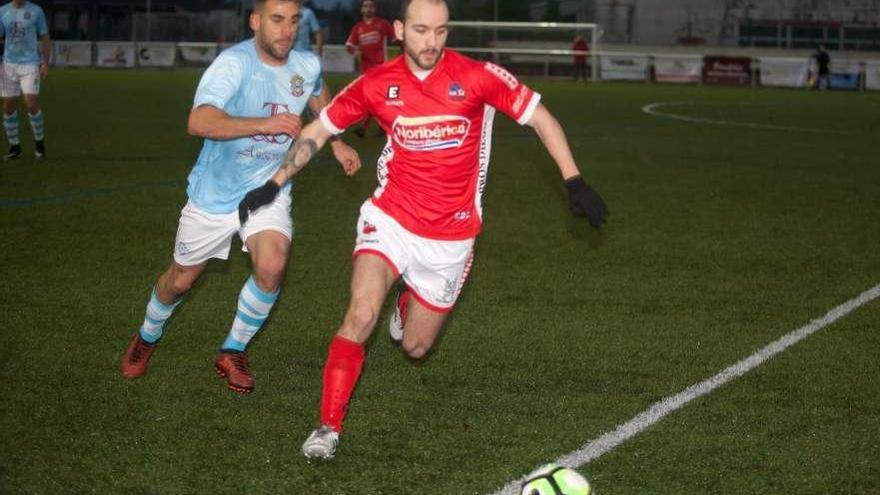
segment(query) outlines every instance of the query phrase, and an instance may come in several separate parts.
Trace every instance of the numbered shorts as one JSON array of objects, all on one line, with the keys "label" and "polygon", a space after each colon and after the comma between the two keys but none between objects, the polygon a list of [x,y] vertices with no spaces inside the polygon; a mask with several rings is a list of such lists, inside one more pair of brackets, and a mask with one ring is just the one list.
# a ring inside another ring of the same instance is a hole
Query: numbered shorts
[{"label": "numbered shorts", "polygon": [[427,308],[437,312],[447,312],[451,310],[459,295],[469,273],[473,257],[474,238],[451,241],[429,239],[413,234],[384,212],[373,204],[371,200],[367,200],[361,207],[357,228],[357,236],[354,255],[373,254],[385,260],[396,275],[401,277],[418,301]]},{"label": "numbered shorts", "polygon": [[293,226],[290,213],[291,209],[291,199],[289,194],[280,193],[274,202],[251,213],[248,220],[243,227],[239,225],[238,211],[227,214],[212,214],[202,211],[189,201],[182,210],[174,247],[174,261],[183,266],[191,266],[200,264],[212,258],[228,259],[233,235],[237,232],[242,241],[242,251],[247,252],[246,241],[250,236],[260,232],[270,230],[279,232],[292,240]]},{"label": "numbered shorts", "polygon": [[39,65],[25,64],[19,64],[4,62],[3,69],[2,86],[0,86],[0,91],[3,97],[15,97],[19,96],[23,93],[29,95],[35,95],[39,94],[40,82]]}]

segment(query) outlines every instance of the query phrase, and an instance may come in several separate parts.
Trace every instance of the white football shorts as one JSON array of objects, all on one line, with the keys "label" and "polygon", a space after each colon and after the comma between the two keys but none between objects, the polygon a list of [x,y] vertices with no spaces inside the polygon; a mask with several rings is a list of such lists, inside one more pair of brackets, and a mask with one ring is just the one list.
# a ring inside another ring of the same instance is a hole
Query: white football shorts
[{"label": "white football shorts", "polygon": [[247,237],[263,231],[273,230],[285,235],[288,239],[292,239],[293,227],[291,216],[291,199],[289,194],[281,193],[276,198],[274,202],[251,213],[244,227],[239,225],[238,211],[220,215],[204,212],[188,201],[181,212],[174,248],[174,261],[183,266],[191,266],[203,263],[212,258],[227,260],[233,236],[237,231],[242,241],[242,251],[247,252],[246,243]]},{"label": "white football shorts", "polygon": [[3,97],[18,97],[23,93],[29,95],[35,95],[39,94],[40,84],[39,65],[27,64],[19,64],[3,62],[3,77],[1,91]]},{"label": "white football shorts", "polygon": [[427,308],[437,312],[447,312],[451,310],[461,291],[471,267],[473,256],[474,238],[450,241],[430,239],[413,234],[376,206],[368,199],[361,207],[357,228],[357,234],[354,256],[370,253],[379,256],[387,262],[396,275],[400,276],[420,303]]}]

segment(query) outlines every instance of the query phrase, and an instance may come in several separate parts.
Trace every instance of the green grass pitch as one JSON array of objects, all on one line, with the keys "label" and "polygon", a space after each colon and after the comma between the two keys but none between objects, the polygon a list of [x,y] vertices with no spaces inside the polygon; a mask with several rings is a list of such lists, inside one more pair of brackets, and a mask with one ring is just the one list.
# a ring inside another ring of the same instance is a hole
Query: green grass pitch
[{"label": "green grass pitch", "polygon": [[[257,389],[251,396],[234,395],[212,371],[212,360],[230,325],[239,289],[250,271],[236,241],[229,262],[215,262],[175,314],[145,378],[126,381],[117,370],[121,352],[140,323],[151,286],[169,261],[187,176],[201,142],[186,135],[186,119],[200,72],[193,70],[159,71],[55,70],[42,88],[49,159],[34,162],[27,118],[21,118],[25,158],[0,164],[0,382],[5,388],[0,406],[0,493],[121,493],[485,494],[615,428],[664,397],[680,392],[880,282],[880,94],[658,85],[529,80],[565,127],[579,165],[610,206],[609,224],[597,233],[569,215],[559,174],[532,131],[498,116],[485,205],[485,229],[477,244],[473,274],[435,352],[424,363],[411,364],[387,338],[385,313],[369,346],[365,370],[352,402],[339,455],[333,463],[307,464],[298,449],[316,424],[325,349],[345,309],[357,207],[375,187],[375,162],[382,140],[347,138],[361,153],[366,167],[354,178],[346,178],[325,152],[296,179],[294,252],[279,304],[250,351]],[[690,404],[582,469],[601,495],[738,493],[765,494],[880,494],[880,301],[875,300],[745,376]],[[643,105],[674,101],[662,111],[724,123],[697,123],[646,115]],[[345,80],[329,78],[337,91]]]}]

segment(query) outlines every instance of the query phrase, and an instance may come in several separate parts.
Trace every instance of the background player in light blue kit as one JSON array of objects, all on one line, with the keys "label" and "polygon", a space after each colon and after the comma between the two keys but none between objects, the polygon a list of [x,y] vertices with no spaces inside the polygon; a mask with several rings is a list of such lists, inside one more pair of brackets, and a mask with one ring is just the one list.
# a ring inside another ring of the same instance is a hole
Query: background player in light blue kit
[{"label": "background player in light blue kit", "polygon": [[4,126],[10,149],[3,159],[8,160],[20,157],[22,153],[19,135],[19,122],[17,110],[17,99],[22,93],[29,116],[35,142],[35,155],[39,160],[45,156],[44,131],[44,119],[37,98],[40,87],[40,81],[48,75],[48,64],[51,51],[51,43],[44,13],[40,7],[24,0],[15,0],[0,7],[0,29],[4,39],[3,66],[3,80],[0,89],[3,98]]},{"label": "background player in light blue kit", "polygon": [[[291,218],[291,184],[285,184],[278,199],[240,223],[237,207],[247,191],[267,182],[277,169],[302,125],[299,116],[307,104],[316,116],[329,101],[329,91],[323,86],[319,59],[312,53],[291,51],[297,31],[299,8],[295,0],[257,0],[249,22],[256,36],[223,51],[205,72],[198,86],[188,124],[190,134],[205,137],[204,145],[188,179],[188,201],[181,213],[171,266],[161,275],[152,292],[141,328],[135,333],[122,359],[121,370],[125,377],[137,377],[146,373],[149,360],[164,331],[164,325],[183,296],[203,272],[210,258],[228,258],[233,235],[237,232],[251,258],[254,272],[242,287],[232,327],[215,361],[216,372],[227,378],[229,389],[243,393],[252,391],[254,384],[246,353],[248,344],[264,323],[278,296],[288,257],[293,229]],[[340,140],[333,143],[333,154],[350,176],[361,166],[356,152]]]},{"label": "background player in light blue kit", "polygon": [[315,53],[320,57],[322,56],[324,41],[324,36],[317,18],[313,10],[304,5],[304,0],[297,0],[300,10],[301,17],[298,27],[298,32],[293,50],[306,51],[312,51],[312,36],[314,33],[315,43]]}]

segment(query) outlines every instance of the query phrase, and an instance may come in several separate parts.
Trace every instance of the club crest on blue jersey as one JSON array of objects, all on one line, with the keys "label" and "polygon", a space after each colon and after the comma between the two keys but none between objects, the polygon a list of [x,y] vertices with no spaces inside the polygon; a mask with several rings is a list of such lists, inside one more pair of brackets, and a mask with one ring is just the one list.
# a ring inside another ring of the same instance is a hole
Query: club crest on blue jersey
[{"label": "club crest on blue jersey", "polygon": [[449,90],[449,98],[453,100],[459,101],[464,99],[466,95],[465,91],[458,82],[453,81],[450,85]]},{"label": "club crest on blue jersey", "polygon": [[297,74],[292,76],[290,82],[291,94],[295,97],[301,97],[304,93],[304,85],[305,81],[303,77]]}]

